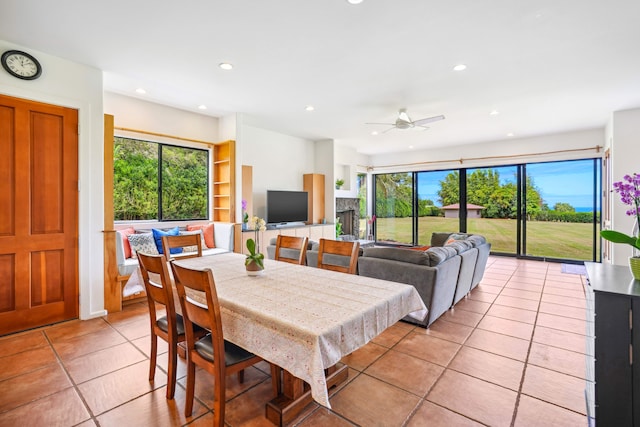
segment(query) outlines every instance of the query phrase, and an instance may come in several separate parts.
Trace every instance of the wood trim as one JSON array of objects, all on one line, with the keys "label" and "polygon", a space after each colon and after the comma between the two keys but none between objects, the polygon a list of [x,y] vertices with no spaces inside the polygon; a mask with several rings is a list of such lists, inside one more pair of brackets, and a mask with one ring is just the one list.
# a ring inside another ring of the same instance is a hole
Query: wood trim
[{"label": "wood trim", "polygon": [[181,137],[172,135],[154,132],[128,128],[122,127],[114,127],[115,130],[137,133],[155,136],[174,139],[183,141],[187,142],[191,142],[212,145],[218,144],[213,142],[194,139]]},{"label": "wood trim", "polygon": [[122,311],[122,287],[118,273],[116,254],[116,234],[114,229],[113,196],[113,184],[114,180],[113,173],[114,123],[114,115],[104,114],[104,121],[104,219],[103,243],[104,257],[104,308],[109,312]]}]

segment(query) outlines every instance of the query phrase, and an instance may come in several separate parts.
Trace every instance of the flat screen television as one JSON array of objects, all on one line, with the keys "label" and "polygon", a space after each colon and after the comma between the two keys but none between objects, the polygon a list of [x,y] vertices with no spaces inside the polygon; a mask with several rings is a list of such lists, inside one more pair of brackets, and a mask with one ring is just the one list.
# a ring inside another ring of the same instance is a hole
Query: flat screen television
[{"label": "flat screen television", "polygon": [[274,224],[294,222],[306,222],[308,219],[308,193],[304,191],[291,191],[267,190],[266,205],[266,221],[270,224]]}]

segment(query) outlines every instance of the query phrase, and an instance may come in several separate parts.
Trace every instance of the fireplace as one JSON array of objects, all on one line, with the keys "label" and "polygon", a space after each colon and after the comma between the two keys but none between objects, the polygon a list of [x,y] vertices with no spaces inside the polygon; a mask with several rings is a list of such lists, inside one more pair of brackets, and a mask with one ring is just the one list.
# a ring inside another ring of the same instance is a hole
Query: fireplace
[{"label": "fireplace", "polygon": [[360,199],[356,198],[336,198],[336,217],[340,219],[342,226],[343,235],[348,239],[356,240],[360,238],[360,219],[359,215]]}]

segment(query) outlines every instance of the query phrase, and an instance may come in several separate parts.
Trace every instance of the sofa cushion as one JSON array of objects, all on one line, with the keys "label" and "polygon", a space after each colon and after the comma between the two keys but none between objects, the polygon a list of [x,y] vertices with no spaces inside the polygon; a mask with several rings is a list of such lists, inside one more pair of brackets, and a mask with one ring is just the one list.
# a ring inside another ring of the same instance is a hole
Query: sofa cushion
[{"label": "sofa cushion", "polygon": [[474,247],[471,242],[464,240],[454,240],[445,244],[445,247],[450,247],[455,249],[458,254],[460,254]]},{"label": "sofa cushion", "polygon": [[381,258],[398,261],[421,265],[425,265],[429,266],[432,262],[426,252],[410,251],[400,248],[391,248],[374,247],[372,248],[363,248],[363,256],[368,257]]},{"label": "sofa cushion", "polygon": [[[152,229],[152,234],[159,254],[163,254],[162,239],[163,236],[175,236],[179,235],[179,227],[175,227],[167,231],[156,229]],[[171,248],[170,251],[171,254],[178,254],[183,252],[183,248]]]},{"label": "sofa cushion", "polygon": [[131,247],[130,243],[128,239],[128,236],[135,233],[136,231],[133,227],[129,227],[121,230],[118,230],[120,234],[120,238],[122,239],[124,254],[125,259],[131,258],[133,256]]},{"label": "sofa cushion", "polygon": [[208,224],[200,225],[187,225],[187,231],[191,231],[202,230],[203,235],[204,239],[204,243],[206,247],[211,249],[216,247],[215,243],[214,232],[214,226],[213,222]]},{"label": "sofa cushion", "polygon": [[133,256],[136,256],[138,252],[140,252],[151,255],[158,255],[159,253],[152,233],[135,233],[128,236]]},{"label": "sofa cushion", "polygon": [[432,233],[430,245],[433,247],[434,246],[444,246],[444,245],[451,235],[453,233],[447,232],[436,232]]},{"label": "sofa cushion", "polygon": [[425,252],[430,262],[429,266],[434,266],[438,265],[448,259],[452,257],[457,255],[457,252],[455,248],[444,246],[446,247],[432,247]]},{"label": "sofa cushion", "polygon": [[484,236],[475,234],[473,235],[469,235],[467,239],[468,242],[472,244],[473,247],[478,247],[486,243],[486,239]]}]

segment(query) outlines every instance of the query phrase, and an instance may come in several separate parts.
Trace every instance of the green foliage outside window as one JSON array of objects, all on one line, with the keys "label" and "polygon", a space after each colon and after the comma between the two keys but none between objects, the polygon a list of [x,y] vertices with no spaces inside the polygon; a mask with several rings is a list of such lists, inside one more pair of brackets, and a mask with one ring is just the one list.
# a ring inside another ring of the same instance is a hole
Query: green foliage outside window
[{"label": "green foliage outside window", "polygon": [[[208,152],[204,150],[173,146],[121,137],[116,137],[114,141],[114,217],[116,221],[153,220],[206,219],[208,215]],[[158,182],[159,162],[162,169],[161,183]],[[158,151],[162,151],[162,162],[158,160]],[[162,209],[160,209],[160,188],[162,192]]]}]

